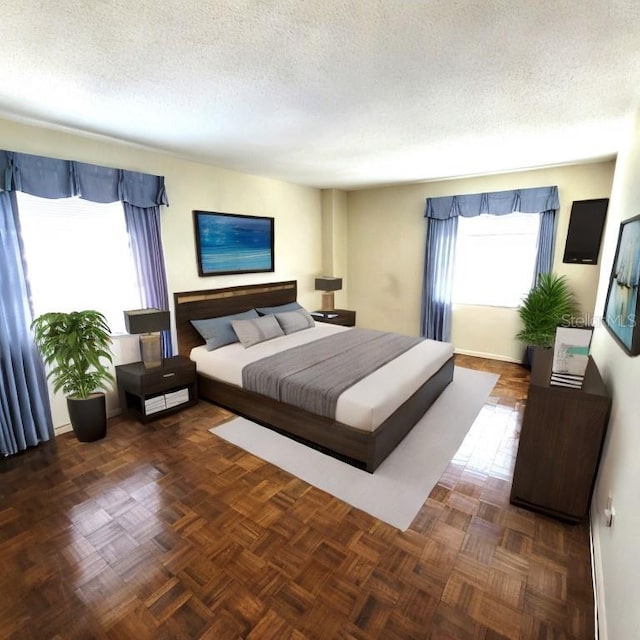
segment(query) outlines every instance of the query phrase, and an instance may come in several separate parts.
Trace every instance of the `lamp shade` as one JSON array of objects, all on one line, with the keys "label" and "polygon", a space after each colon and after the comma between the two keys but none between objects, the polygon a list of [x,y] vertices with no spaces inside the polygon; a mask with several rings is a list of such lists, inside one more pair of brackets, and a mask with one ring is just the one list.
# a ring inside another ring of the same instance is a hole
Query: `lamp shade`
[{"label": "lamp shade", "polygon": [[127,331],[131,334],[138,334],[162,331],[170,328],[170,312],[151,308],[149,309],[141,309],[124,311],[125,324]]},{"label": "lamp shade", "polygon": [[322,291],[339,291],[342,287],[342,278],[324,276],[322,277],[315,278],[315,289]]}]

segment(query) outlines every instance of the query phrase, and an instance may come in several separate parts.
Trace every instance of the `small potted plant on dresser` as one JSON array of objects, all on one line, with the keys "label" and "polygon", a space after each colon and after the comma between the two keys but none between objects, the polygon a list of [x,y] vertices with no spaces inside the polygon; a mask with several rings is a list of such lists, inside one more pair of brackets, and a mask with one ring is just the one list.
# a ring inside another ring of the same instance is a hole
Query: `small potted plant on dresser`
[{"label": "small potted plant on dresser", "polygon": [[107,366],[112,360],[110,331],[105,318],[100,312],[93,310],[66,312],[50,312],[37,317],[31,325],[35,342],[49,371],[47,375],[52,381],[55,392],[62,390],[67,396],[67,403],[71,424],[76,437],[83,442],[90,442],[103,438],[106,434],[106,403],[104,391],[112,386],[113,377]]},{"label": "small potted plant on dresser", "polygon": [[577,306],[574,295],[569,286],[565,276],[552,273],[542,273],[539,277],[537,283],[523,300],[518,312],[523,324],[523,328],[515,337],[526,345],[526,365],[531,366],[533,348],[553,348],[556,330],[558,326],[570,324],[572,317],[577,313]]}]

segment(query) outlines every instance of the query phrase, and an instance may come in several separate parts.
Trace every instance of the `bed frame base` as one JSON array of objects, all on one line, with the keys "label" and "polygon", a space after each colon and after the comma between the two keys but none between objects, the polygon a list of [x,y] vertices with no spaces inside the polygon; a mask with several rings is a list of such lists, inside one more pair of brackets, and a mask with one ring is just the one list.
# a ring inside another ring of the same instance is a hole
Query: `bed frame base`
[{"label": "bed frame base", "polygon": [[200,375],[198,376],[199,392],[201,397],[255,422],[372,473],[408,433],[452,380],[454,364],[452,357],[403,404],[373,432],[363,431],[257,394],[245,391],[235,386]]}]

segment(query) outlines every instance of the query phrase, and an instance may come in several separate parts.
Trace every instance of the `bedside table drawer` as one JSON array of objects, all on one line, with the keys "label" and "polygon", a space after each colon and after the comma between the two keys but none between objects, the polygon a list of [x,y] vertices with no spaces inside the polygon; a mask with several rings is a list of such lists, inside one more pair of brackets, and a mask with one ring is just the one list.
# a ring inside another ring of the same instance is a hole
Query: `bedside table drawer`
[{"label": "bedside table drawer", "polygon": [[169,387],[192,383],[195,373],[195,363],[192,367],[181,367],[172,371],[164,369],[154,372],[150,371],[144,377],[142,387],[146,390],[152,390],[153,388],[166,389]]}]

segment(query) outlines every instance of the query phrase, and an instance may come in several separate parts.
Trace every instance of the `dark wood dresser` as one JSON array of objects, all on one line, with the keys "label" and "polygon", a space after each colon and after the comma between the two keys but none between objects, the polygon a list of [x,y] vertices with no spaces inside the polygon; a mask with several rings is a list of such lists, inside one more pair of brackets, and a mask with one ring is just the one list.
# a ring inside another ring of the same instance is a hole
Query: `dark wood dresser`
[{"label": "dark wood dresser", "polygon": [[594,362],[590,357],[581,390],[550,385],[553,355],[553,349],[535,349],[530,382],[519,442],[510,500],[515,505],[535,510],[568,522],[576,523],[585,519],[588,513],[609,416],[611,400]]}]

